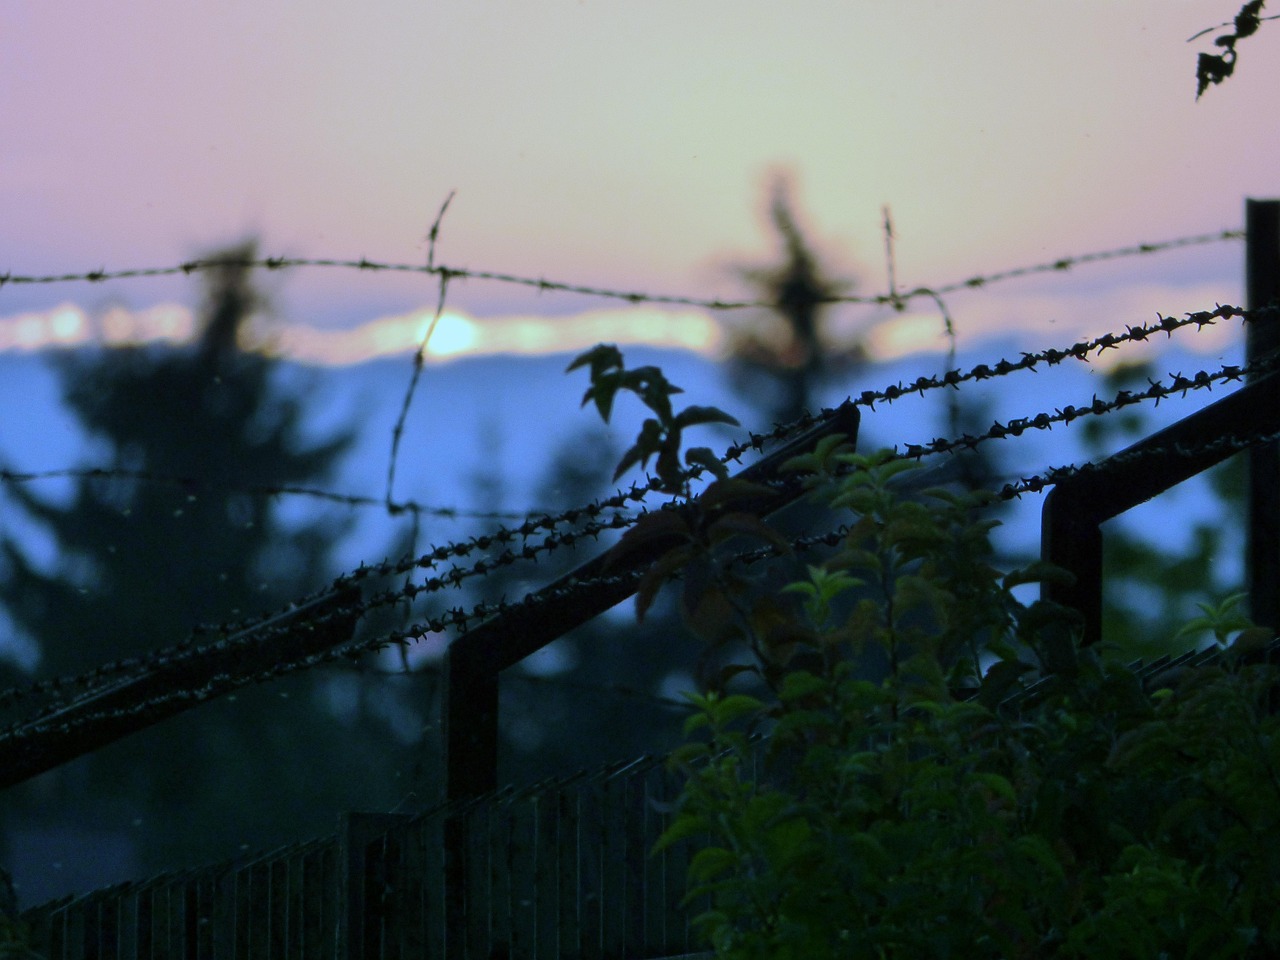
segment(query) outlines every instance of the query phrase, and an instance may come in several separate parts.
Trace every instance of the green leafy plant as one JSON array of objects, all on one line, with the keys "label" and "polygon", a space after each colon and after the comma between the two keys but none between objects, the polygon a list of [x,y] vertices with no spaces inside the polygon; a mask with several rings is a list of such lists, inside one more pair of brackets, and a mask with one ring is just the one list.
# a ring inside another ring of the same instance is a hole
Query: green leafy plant
[{"label": "green leafy plant", "polygon": [[0,960],[44,960],[41,956],[32,949],[31,934],[28,923],[0,911]]},{"label": "green leafy plant", "polygon": [[[735,667],[768,681],[750,692],[719,687],[687,695],[694,709],[671,763],[685,776],[676,814],[654,851],[691,843],[687,901],[703,939],[720,958],[763,960],[924,957],[1266,957],[1280,951],[1280,725],[1275,714],[1277,675],[1262,634],[1240,616],[1237,597],[1205,606],[1192,631],[1214,633],[1217,659],[1145,679],[1108,649],[1078,649],[1076,618],[1043,600],[1024,604],[1012,592],[1020,585],[1066,574],[1038,564],[1003,574],[993,567],[985,495],[940,489],[904,496],[896,477],[912,467],[888,454],[861,457],[831,439],[787,466],[804,474],[812,497],[845,515],[844,536],[831,554],[807,561],[803,575],[771,595],[735,575],[703,577],[698,602],[723,616],[720,629],[746,639],[756,662]],[[661,581],[685,563],[730,566],[697,515],[666,522],[681,546],[658,561]]]},{"label": "green leafy plant", "polygon": [[[1275,720],[1266,710],[1271,669],[1235,663],[1195,672],[1153,697],[1122,664],[1081,653],[1036,702],[1002,708],[1002,701],[1063,656],[1052,642],[1071,630],[1061,611],[1015,602],[1008,588],[1046,573],[1028,569],[1003,578],[987,565],[986,522],[973,518],[982,499],[935,490],[928,503],[898,498],[890,482],[902,464],[843,455],[852,472],[834,484],[829,501],[855,514],[843,548],[792,588],[821,657],[818,669],[787,670],[775,702],[710,695],[698,698],[688,733],[710,733],[678,755],[688,775],[679,817],[663,843],[698,835],[705,842],[692,861],[690,898],[710,901],[698,922],[719,957],[1045,956],[1232,956],[1274,950],[1280,932],[1264,904],[1276,895],[1279,866],[1241,842],[1243,836],[1277,838]],[[873,651],[887,663],[883,679],[869,679],[858,672]],[[771,726],[766,747],[749,745],[739,727]],[[1222,628],[1238,627],[1229,604],[1208,614]],[[832,601],[866,588],[838,617]],[[753,776],[752,750],[764,751],[764,773]]]},{"label": "green leafy plant", "polygon": [[[635,444],[625,452],[614,473],[615,480],[637,463],[643,468],[655,456],[660,491],[682,498],[684,502],[644,514],[622,539],[614,557],[656,549],[659,554],[637,589],[637,617],[643,619],[662,585],[675,574],[699,563],[705,565],[717,547],[734,538],[754,538],[786,551],[790,545],[744,506],[768,490],[756,484],[729,477],[724,464],[705,446],[687,450],[682,467],[680,453],[683,431],[690,426],[717,423],[736,425],[739,421],[715,407],[691,406],[675,413],[670,397],[683,391],[669,382],[657,367],[647,366],[626,370],[621,352],[613,345],[600,345],[574,359],[565,372],[589,366],[592,379],[581,404],[594,403],[602,418],[608,423],[618,390],[632,391],[656,415],[644,421]],[[743,609],[727,610],[720,602],[731,602],[748,588],[750,581],[712,566],[718,590],[711,594],[715,609],[703,605],[694,579],[684,597],[686,618],[702,624],[725,619],[725,614],[747,615]],[[693,509],[691,482],[699,467],[707,470],[716,478],[698,497]]]},{"label": "green leafy plant", "polygon": [[[644,420],[637,442],[625,452],[614,473],[615,480],[636,464],[646,468],[651,457],[656,457],[655,470],[665,492],[676,494],[688,492],[688,479],[682,469],[680,454],[684,429],[697,425],[715,423],[739,425],[736,419],[714,407],[690,406],[675,414],[670,397],[684,391],[669,382],[659,368],[650,365],[627,370],[621,353],[615,345],[601,344],[575,358],[567,368],[566,373],[585,366],[590,368],[591,382],[583,397],[582,406],[593,401],[604,422],[609,422],[615,398],[619,390],[632,391],[655,415]],[[723,477],[723,466],[709,448],[699,447],[688,450],[685,459],[686,464],[697,464]]]}]

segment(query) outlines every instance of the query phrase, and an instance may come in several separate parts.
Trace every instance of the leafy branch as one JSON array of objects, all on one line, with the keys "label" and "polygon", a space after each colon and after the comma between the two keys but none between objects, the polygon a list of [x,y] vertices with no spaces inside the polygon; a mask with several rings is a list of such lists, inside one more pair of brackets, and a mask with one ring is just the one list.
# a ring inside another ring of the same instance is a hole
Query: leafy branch
[{"label": "leafy branch", "polygon": [[[661,491],[676,495],[688,495],[688,478],[681,466],[680,455],[683,430],[691,426],[714,423],[740,425],[736,419],[718,408],[706,406],[690,406],[675,414],[670,397],[685,391],[668,381],[657,366],[643,366],[627,371],[621,352],[613,344],[600,344],[575,358],[567,368],[566,373],[585,366],[590,368],[591,382],[583,397],[582,406],[593,401],[604,422],[609,423],[615,398],[619,390],[627,390],[635,394],[656,416],[645,419],[635,444],[624,453],[613,475],[615,481],[633,465],[647,468],[650,458],[656,456],[656,472],[662,483]],[[685,454],[685,463],[705,467],[721,478],[727,475],[724,466],[708,447],[696,447]]]},{"label": "leafy branch", "polygon": [[1280,19],[1280,16],[1265,17],[1259,16],[1267,0],[1248,0],[1242,7],[1233,20],[1202,31],[1189,38],[1188,43],[1222,27],[1232,27],[1231,32],[1219,35],[1214,39],[1214,45],[1222,49],[1220,54],[1200,53],[1196,73],[1197,81],[1197,101],[1209,86],[1219,84],[1233,74],[1237,58],[1236,41],[1255,34],[1263,20]]}]

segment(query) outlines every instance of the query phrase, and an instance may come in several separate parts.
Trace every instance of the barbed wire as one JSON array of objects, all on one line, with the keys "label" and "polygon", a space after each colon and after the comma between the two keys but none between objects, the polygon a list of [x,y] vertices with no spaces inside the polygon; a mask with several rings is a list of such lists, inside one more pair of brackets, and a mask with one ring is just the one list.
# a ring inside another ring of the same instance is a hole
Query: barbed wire
[{"label": "barbed wire", "polygon": [[[266,485],[245,486],[138,470],[94,467],[28,472],[0,470],[0,481],[22,482],[55,477],[119,477],[171,484],[187,489],[206,487],[266,495],[302,495],[354,506],[374,506],[396,512],[418,512],[440,515],[523,520],[518,528],[501,527],[478,539],[445,544],[418,557],[398,559],[392,568],[377,570],[381,573],[403,573],[432,556],[438,561],[467,554],[477,545],[484,550],[492,543],[504,544],[586,518],[590,519],[607,510],[629,510],[661,485],[656,477],[588,504],[556,513],[533,511],[527,514],[482,513],[424,506],[412,501],[386,503],[383,499],[345,494],[316,488]],[[1250,311],[1231,305],[1217,305],[1214,310],[1189,313],[1180,318],[1158,315],[1157,322],[1127,326],[1123,333],[1111,332],[1064,347],[1024,353],[1017,359],[978,364],[968,370],[952,369],[940,375],[919,377],[909,382],[900,380],[880,389],[863,391],[849,402],[873,410],[876,404],[947,387],[958,389],[963,383],[993,379],[1044,364],[1054,366],[1072,358],[1087,363],[1090,357],[1132,342],[1142,342],[1162,333],[1168,337],[1186,327],[1202,328],[1223,319],[1238,318],[1245,322],[1275,315],[1276,307]],[[826,412],[806,416],[762,434],[750,433],[745,441],[730,445],[719,459],[722,464],[739,463],[745,453],[762,450],[767,444],[786,439],[824,420]],[[1041,413],[1034,418],[1013,419],[1006,429],[1020,433],[1050,415]],[[1071,406],[1057,411],[1058,421],[1069,422],[1086,409]],[[696,481],[705,470],[692,466],[681,471],[680,480]],[[910,445],[903,456],[916,456],[919,445]],[[1169,391],[1183,390],[1183,377]],[[1088,412],[1106,412],[1095,410],[1096,403],[1089,404]]]},{"label": "barbed wire", "polygon": [[1077,465],[1062,465],[1048,468],[1039,474],[1021,478],[1015,483],[1006,483],[999,490],[990,491],[1001,500],[1019,499],[1026,493],[1038,494],[1053,486],[1077,476],[1095,474],[1105,475],[1118,467],[1172,454],[1179,457],[1190,458],[1213,454],[1224,454],[1224,458],[1257,446],[1280,440],[1280,431],[1262,433],[1253,432],[1227,435],[1197,444],[1177,442],[1165,447],[1154,447],[1113,454],[1102,463],[1088,462]]},{"label": "barbed wire", "polygon": [[[621,576],[595,578],[528,594],[518,603],[482,601],[468,609],[454,608],[441,615],[367,639],[355,640],[238,678],[214,677],[204,689],[180,692],[182,696],[214,696],[229,689],[345,658],[353,659],[393,645],[402,646],[425,637],[455,631],[463,633],[476,624],[517,611],[524,616],[542,605],[580,596],[582,592],[641,576],[638,571]],[[1269,358],[1242,367],[1231,365],[1190,377],[1174,374],[1171,386],[1153,380],[1145,392],[1120,391],[1111,402],[1094,397],[1092,403],[996,424],[984,434],[934,441],[928,445],[909,445],[893,454],[900,459],[917,459],[976,445],[1089,415],[1099,415],[1146,400],[1158,401],[1172,395],[1210,388],[1214,382],[1229,382],[1280,367],[1279,358]],[[457,567],[422,584],[407,583],[397,591],[386,591],[308,620],[308,629],[322,629],[336,618],[362,615],[377,607],[400,604],[459,583],[469,576],[483,576],[499,567],[565,545],[571,545],[578,534],[548,535],[541,545],[525,545],[520,553],[508,549],[496,557],[482,559],[468,568]],[[76,679],[38,683],[23,691],[9,691],[0,697],[0,704],[27,695],[73,688],[92,689],[108,672],[154,670],[202,655],[207,649],[227,650],[231,644],[269,644],[273,638],[269,631],[236,641],[223,639],[206,646],[192,642],[148,656],[101,667]],[[1004,499],[1039,491],[1087,467],[1059,467],[1002,489],[997,494]],[[840,530],[818,536],[796,539],[795,548],[806,549],[814,544],[839,542]],[[347,589],[374,568],[364,568],[336,580],[334,589]],[[1214,442],[1240,449],[1258,441],[1254,438],[1229,437]],[[157,707],[154,697],[131,708],[143,711]],[[628,526],[634,519],[616,517],[613,526]],[[583,535],[598,535],[605,525],[587,529]],[[29,732],[42,728],[33,727],[31,718],[21,722]],[[278,636],[288,635],[290,627],[273,631]],[[469,550],[471,545],[452,545],[453,550]],[[61,704],[44,708],[52,714]],[[17,735],[15,724],[8,733]],[[1151,451],[1133,456],[1151,456]]]},{"label": "barbed wire", "polygon": [[[1239,318],[1245,322],[1274,315],[1275,307],[1252,311],[1229,305],[1218,305],[1214,310],[1189,313],[1180,318],[1161,316],[1153,323],[1127,326],[1123,333],[1112,332],[1065,347],[1024,353],[1017,359],[978,364],[966,371],[954,369],[937,376],[922,376],[908,382],[900,381],[879,389],[864,391],[849,402],[873,410],[876,403],[891,403],[901,398],[947,387],[957,389],[966,382],[992,379],[1043,365],[1053,366],[1072,358],[1086,363],[1090,357],[1132,342],[1141,342],[1161,333],[1169,337],[1178,330],[1194,326],[1197,330],[1223,319]],[[615,511],[603,526],[618,530],[631,523],[621,512],[629,512],[662,485],[658,477],[646,477],[646,481],[584,505],[555,513],[515,516],[523,522],[517,527],[499,527],[485,535],[439,545],[420,555],[410,555],[362,568],[364,577],[405,574],[415,569],[433,569],[442,562],[519,540],[523,544],[518,560],[539,549],[526,543],[530,537],[551,533],[561,525],[594,520],[608,511]],[[1106,404],[1094,397],[1088,405],[1064,407],[1056,411],[993,425],[989,439],[1047,427],[1056,422],[1070,422],[1082,415],[1105,413],[1115,406],[1157,398],[1158,391],[1154,384],[1145,397],[1133,400],[1126,397]],[[747,440],[730,445],[719,459],[722,464],[739,463],[744,455],[790,437],[823,421],[829,412],[807,415],[764,434],[749,433]],[[20,481],[51,476],[132,477],[188,487],[201,482],[197,479],[107,468],[83,468],[24,474],[0,470],[0,480]],[[301,487],[231,487],[220,483],[219,488],[268,494],[292,493],[360,506],[385,507],[385,501]],[[951,441],[935,440],[927,444],[910,444],[898,454],[908,459],[982,442],[987,438],[965,436]],[[1202,371],[1192,378],[1177,377],[1163,395],[1197,387],[1211,375]],[[703,475],[704,469],[696,466],[681,470],[680,479],[693,482]],[[396,510],[445,511],[411,503],[395,504]],[[1223,367],[1216,378],[1238,378],[1242,368]],[[515,560],[487,561],[501,566]],[[458,510],[443,515],[467,515]]]},{"label": "barbed wire", "polygon": [[[615,513],[604,523],[595,519],[608,509],[643,499],[657,483],[652,477],[647,485],[633,484],[630,490],[556,516],[528,519],[517,528],[500,528],[491,534],[435,548],[426,554],[359,568],[312,597],[334,596],[358,583],[380,575],[435,568],[442,561],[520,539],[520,550],[506,547],[500,554],[450,569],[417,585],[408,581],[398,590],[387,590],[307,621],[308,629],[321,629],[338,616],[361,615],[381,606],[400,605],[505,566],[574,543],[577,539],[631,526],[636,518]],[[1043,363],[1056,364],[1070,357],[1087,361],[1090,354],[1194,325],[1197,329],[1222,319],[1239,317],[1247,322],[1276,310],[1251,311],[1220,304],[1215,310],[1188,314],[1183,318],[1160,317],[1156,324],[1134,326],[1065,348],[1026,353],[1018,360],[979,365],[966,372],[951,370],[944,375],[866,392],[852,402],[873,408],[875,402],[891,402],[909,394],[1005,375]],[[985,434],[944,439],[894,449],[900,459],[915,459],[965,448],[1090,415],[1099,415],[1137,403],[1210,388],[1214,383],[1237,381],[1251,374],[1275,368],[1277,360],[1271,359],[1242,367],[1233,365],[1187,377],[1172,373],[1169,386],[1154,380],[1143,392],[1120,391],[1112,401],[1102,401],[1095,394],[1090,403],[994,424]],[[546,591],[528,595],[518,604],[483,601],[466,610],[460,607],[410,626],[275,665],[250,677],[214,677],[203,687],[173,694],[200,700],[238,686],[344,658],[353,658],[394,645],[401,646],[429,635],[466,630],[478,622],[564,597]],[[0,703],[71,689],[93,690],[106,677],[154,669],[199,655],[211,646],[199,642],[205,631],[197,631],[182,644],[149,655],[104,665],[76,678],[46,681],[0,695]],[[736,460],[750,448],[760,449],[767,440],[781,438],[820,421],[825,413],[804,418],[729,448],[721,462]],[[1019,491],[1008,485],[1000,494],[1007,498],[1045,489],[1077,468],[1062,467],[1035,478],[1023,478]],[[233,642],[259,645],[289,634],[290,628],[279,628],[236,641],[226,639],[227,626],[221,629],[225,638],[211,643],[215,650]],[[596,581],[580,581],[558,592],[592,589]],[[554,533],[556,525],[581,522],[581,529]],[[134,706],[141,712],[156,707],[155,698]],[[545,530],[541,543],[530,543],[528,538]],[[597,578],[602,582],[616,582],[616,578]]]},{"label": "barbed wire", "polygon": [[[39,276],[0,274],[0,289],[6,283],[98,282],[114,279],[185,274],[229,264],[270,269],[311,266],[435,274],[439,277],[439,296],[434,317],[415,354],[413,370],[392,435],[385,494],[381,501],[306,487],[264,487],[246,492],[308,496],[354,506],[382,506],[389,514],[412,513],[416,525],[421,514],[456,518],[465,514],[449,508],[432,508],[410,501],[396,501],[393,496],[394,478],[405,424],[430,335],[443,312],[449,280],[454,277],[495,280],[583,294],[613,297],[635,302],[676,303],[719,309],[772,306],[764,301],[726,301],[681,297],[666,297],[525,278],[485,271],[469,271],[435,265],[435,246],[443,217],[453,197],[451,192],[442,205],[428,235],[429,248],[426,266],[329,259],[272,257],[232,261],[222,258],[189,261],[173,267],[110,271],[105,268],[84,273]],[[953,324],[942,294],[956,290],[977,287],[1027,274],[1068,269],[1072,266],[1242,237],[1242,231],[1225,230],[1215,234],[1203,234],[1062,258],[1055,261],[992,273],[937,287],[919,287],[907,292],[898,292],[890,263],[890,292],[872,297],[837,297],[825,302],[853,302],[889,304],[900,310],[909,299],[922,296],[935,300],[953,344],[948,359],[954,358]],[[956,386],[970,379],[986,379],[987,371],[977,367],[967,375],[957,376],[950,370],[939,384],[920,377],[908,389],[920,391],[942,385]],[[164,478],[139,472],[91,468],[79,475],[107,476],[114,475],[188,485],[189,478]],[[891,400],[906,387],[901,384],[876,396],[866,391],[857,402],[871,406],[875,399]],[[1038,363],[1027,354],[1014,365],[1002,360],[995,369],[996,376]],[[19,482],[37,478],[37,474],[0,471],[0,481]],[[1138,336],[1133,335],[1098,344],[1102,350]],[[493,514],[493,519],[519,519],[515,514]],[[891,228],[885,211],[886,244],[890,242]],[[1062,354],[1080,356],[1081,344]],[[1170,322],[1163,319],[1162,332],[1171,333]],[[1043,359],[1055,364],[1061,360],[1048,353]],[[61,471],[43,471],[40,476],[54,477]],[[754,436],[748,446],[758,447]]]},{"label": "barbed wire", "polygon": [[[638,303],[664,304],[716,310],[769,309],[777,305],[767,300],[710,298],[629,291],[486,270],[476,270],[434,264],[432,256],[426,265],[375,261],[368,259],[314,258],[281,256],[260,258],[224,258],[194,259],[166,267],[93,270],[43,275],[0,273],[0,290],[6,285],[39,285],[81,282],[97,283],[115,280],[187,275],[223,266],[276,270],[298,268],[331,268],[393,273],[414,273],[435,276],[446,282],[456,279],[487,281],[527,287],[542,292],[558,292]],[[838,295],[822,298],[817,302],[835,304],[862,304],[900,307],[912,299],[989,286],[994,283],[1037,274],[1066,271],[1082,265],[1243,238],[1245,231],[1233,229],[1062,257],[1055,260],[987,273],[940,285],[927,285],[872,295]]]},{"label": "barbed wire", "polygon": [[[448,542],[425,553],[358,567],[295,604],[345,595],[351,588],[391,575],[406,575],[398,589],[380,589],[305,619],[300,627],[311,632],[390,606],[405,605],[518,562],[537,561],[544,554],[636,523],[634,508],[659,487],[656,477],[576,509],[541,516],[435,508],[393,498],[398,451],[431,333],[444,311],[448,286],[453,279],[472,279],[640,303],[671,304],[718,310],[775,307],[771,302],[658,295],[435,265],[435,243],[452,195],[444,202],[431,229],[426,266],[349,260],[280,257],[233,261],[222,258],[189,261],[173,267],[40,276],[0,275],[0,285],[84,282],[184,274],[227,265],[264,268],[325,267],[432,275],[439,279],[436,313],[415,353],[413,371],[392,436],[385,494],[381,499],[295,485],[250,485],[237,491],[267,496],[296,495],[352,506],[377,506],[392,514],[429,515],[523,521],[465,541]],[[219,672],[197,686],[172,688],[125,708],[83,713],[66,722],[47,719],[108,682],[198,660],[212,650],[265,649],[296,634],[298,623],[257,630],[269,617],[251,618],[238,625],[198,629],[180,643],[139,657],[103,664],[79,676],[38,682],[20,690],[0,691],[0,706],[35,696],[55,700],[0,733],[0,744],[12,744],[54,729],[68,734],[111,718],[157,710],[174,701],[200,703],[241,687],[324,664],[348,660],[436,635],[459,635],[492,618],[535,613],[540,606],[641,576],[640,571],[581,580],[532,592],[515,602],[488,599],[319,651],[283,659],[247,675]],[[870,408],[911,395],[1061,363],[1070,358],[1081,360],[1125,344],[1228,318],[1254,319],[1258,313],[1220,304],[1217,309],[1135,326],[1060,349],[1043,350],[961,371],[950,362],[945,373],[863,392],[850,402]],[[1184,375],[1170,373],[1170,384],[1152,380],[1144,391],[1119,391],[1114,398],[1061,408],[992,425],[988,431],[893,447],[895,458],[918,460],[1113,411],[1148,400],[1154,402],[1276,368],[1273,360]],[[820,302],[887,305],[899,310],[917,296],[933,299],[950,334],[954,331],[943,294],[1034,274],[1068,270],[1076,266],[1243,237],[1243,232],[1229,230],[1081,255],[995,272],[940,286],[898,291],[889,246],[889,292],[871,296],[832,296]],[[0,470],[0,482],[21,483],[57,477],[122,478],[175,485],[187,490],[230,489],[224,482],[113,468],[84,468],[27,472]],[[719,460],[727,464],[821,421],[831,414],[825,410],[732,445]],[[1002,488],[997,495],[1006,500],[1042,490],[1095,465],[1055,467]],[[796,551],[837,543],[848,533],[844,527],[793,541]],[[1221,449],[1234,451],[1261,441],[1234,435],[1214,441]],[[752,562],[774,548],[731,556],[730,562]],[[497,551],[464,564],[455,562],[477,551]],[[686,470],[686,480],[699,479],[703,469]],[[886,244],[893,238],[885,210]],[[637,694],[619,687],[612,692]]]}]

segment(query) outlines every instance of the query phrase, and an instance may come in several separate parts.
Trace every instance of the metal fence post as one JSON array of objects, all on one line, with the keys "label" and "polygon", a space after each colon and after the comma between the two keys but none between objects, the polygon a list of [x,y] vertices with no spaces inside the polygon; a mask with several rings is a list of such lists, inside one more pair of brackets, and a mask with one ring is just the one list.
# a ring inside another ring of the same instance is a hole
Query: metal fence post
[{"label": "metal fence post", "polygon": [[[1251,618],[1258,624],[1273,629],[1280,627],[1280,534],[1280,443],[1272,442],[1252,448],[1249,454],[1248,512],[1246,565]],[[1280,200],[1248,200],[1246,204],[1246,307],[1254,311],[1280,302]],[[1280,349],[1280,315],[1262,320],[1253,318],[1246,328],[1246,357],[1249,363]]]}]

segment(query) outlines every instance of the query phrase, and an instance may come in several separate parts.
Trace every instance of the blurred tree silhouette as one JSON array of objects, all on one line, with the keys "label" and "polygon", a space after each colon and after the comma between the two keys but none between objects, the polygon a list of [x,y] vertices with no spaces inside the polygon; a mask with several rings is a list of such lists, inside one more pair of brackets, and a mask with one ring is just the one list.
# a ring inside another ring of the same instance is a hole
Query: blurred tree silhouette
[{"label": "blurred tree silhouette", "polygon": [[760,407],[771,422],[791,422],[813,407],[816,391],[825,375],[859,366],[866,358],[861,346],[834,348],[824,334],[825,313],[832,298],[848,292],[852,284],[830,277],[796,221],[789,178],[779,175],[772,182],[769,206],[770,219],[781,243],[782,262],[772,266],[740,268],[739,273],[757,292],[759,297],[775,306],[759,327],[735,331],[730,343],[729,368],[732,386],[750,403]]},{"label": "blurred tree silhouette", "polygon": [[[277,608],[328,579],[327,549],[345,525],[331,518],[286,525],[269,498],[231,491],[227,486],[321,483],[350,443],[349,433],[312,443],[300,434],[301,396],[284,394],[273,381],[274,361],[236,345],[246,320],[264,304],[242,262],[255,256],[253,242],[216,254],[224,264],[205,274],[207,289],[196,343],[182,349],[133,347],[58,358],[66,403],[115,467],[198,480],[188,487],[110,476],[79,479],[66,506],[42,499],[28,488],[13,487],[9,493],[57,547],[53,564],[39,562],[11,537],[0,545],[0,599],[16,627],[38,644],[40,678],[69,674],[176,642],[198,624],[228,622]],[[340,719],[324,697],[323,678],[313,672],[235,694],[163,723],[9,791],[2,800],[10,829],[16,817],[47,829],[72,822],[129,835],[146,871],[206,860],[331,831],[338,810],[393,805],[405,750],[364,712],[357,696]]]}]

